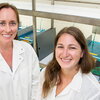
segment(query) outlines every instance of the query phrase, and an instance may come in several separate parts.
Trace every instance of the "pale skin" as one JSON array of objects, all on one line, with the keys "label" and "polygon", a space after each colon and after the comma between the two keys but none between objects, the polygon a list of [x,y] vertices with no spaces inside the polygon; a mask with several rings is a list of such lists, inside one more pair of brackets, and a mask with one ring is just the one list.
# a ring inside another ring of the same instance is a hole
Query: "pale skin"
[{"label": "pale skin", "polygon": [[78,69],[77,69],[79,65],[78,64],[78,63],[80,59],[83,55],[82,49],[81,48],[79,44],[72,35],[64,33],[58,40],[57,45],[55,50],[56,58],[58,62],[61,67],[61,74],[60,72],[61,83],[57,85],[56,94],[57,95],[58,95],[63,91],[65,87],[69,85],[69,84],[72,80],[75,75],[78,71]]},{"label": "pale skin", "polygon": [[15,37],[17,33],[18,28],[18,24],[16,15],[14,11],[10,8],[4,8],[0,10],[0,52],[8,65],[9,65],[10,69],[12,66],[13,52],[13,40]]}]

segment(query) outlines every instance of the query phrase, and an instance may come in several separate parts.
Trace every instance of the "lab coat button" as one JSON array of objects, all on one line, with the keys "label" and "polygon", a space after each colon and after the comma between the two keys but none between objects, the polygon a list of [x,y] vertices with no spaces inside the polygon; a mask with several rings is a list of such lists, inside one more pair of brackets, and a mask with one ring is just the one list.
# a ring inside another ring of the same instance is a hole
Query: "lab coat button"
[{"label": "lab coat button", "polygon": [[21,58],[18,59],[21,60]]},{"label": "lab coat button", "polygon": [[23,47],[21,50],[23,51]]}]

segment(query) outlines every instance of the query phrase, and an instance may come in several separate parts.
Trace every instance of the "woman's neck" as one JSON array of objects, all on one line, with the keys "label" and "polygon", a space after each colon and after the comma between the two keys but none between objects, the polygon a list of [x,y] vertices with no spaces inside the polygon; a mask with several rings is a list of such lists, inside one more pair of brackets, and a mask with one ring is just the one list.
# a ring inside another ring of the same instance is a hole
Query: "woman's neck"
[{"label": "woman's neck", "polygon": [[12,66],[12,59],[13,51],[13,47],[12,43],[6,44],[2,44],[2,46],[0,42],[0,52],[3,57],[8,65],[9,65],[10,69]]},{"label": "woman's neck", "polygon": [[78,69],[74,69],[70,71],[68,70],[61,70],[60,77],[61,77],[61,81],[67,81],[65,80],[69,81],[67,80],[71,81],[75,75],[76,73],[77,75]]},{"label": "woman's neck", "polygon": [[13,43],[0,43],[0,51],[5,51],[11,49],[12,49],[13,45]]},{"label": "woman's neck", "polygon": [[74,71],[70,70],[72,71],[67,70],[63,69],[65,70],[61,70],[60,74],[59,78],[60,76],[60,81],[58,80],[59,81],[57,85],[56,91],[56,95],[57,95],[63,91],[65,87],[69,85],[75,75],[78,71],[79,70],[72,70]]}]

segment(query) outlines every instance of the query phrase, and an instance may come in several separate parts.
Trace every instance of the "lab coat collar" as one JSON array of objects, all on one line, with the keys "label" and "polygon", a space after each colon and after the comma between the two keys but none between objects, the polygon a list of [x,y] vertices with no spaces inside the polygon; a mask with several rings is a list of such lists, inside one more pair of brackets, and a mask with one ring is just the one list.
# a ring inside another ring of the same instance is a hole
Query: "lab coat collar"
[{"label": "lab coat collar", "polygon": [[[80,91],[82,83],[82,74],[80,69],[78,72],[74,77],[69,85],[67,86],[66,87],[58,96],[65,95],[69,93],[71,91],[81,92]],[[53,91],[56,91],[56,87],[57,89],[56,85],[53,89]]]},{"label": "lab coat collar", "polygon": [[82,73],[80,69],[78,72],[74,77],[71,83],[70,84],[70,88],[71,88],[76,91],[79,92],[81,88],[82,82]]},{"label": "lab coat collar", "polygon": [[0,71],[7,72],[11,73],[11,70],[6,62],[3,57],[1,53],[0,54]]},{"label": "lab coat collar", "polygon": [[[13,40],[13,59],[12,63],[13,73],[14,74],[18,68],[20,64],[23,60],[22,52],[23,54],[25,51],[21,44],[22,43],[18,43],[20,42],[16,40]],[[2,56],[0,52],[0,71],[6,72],[12,75],[12,74],[11,70],[6,62]]]},{"label": "lab coat collar", "polygon": [[19,41],[15,40],[13,40],[13,52],[14,50],[19,54],[20,54],[24,52],[25,51],[21,44],[20,45]]},{"label": "lab coat collar", "polygon": [[20,64],[23,60],[24,59],[22,55],[25,51],[22,45],[20,45],[22,44],[18,42],[20,41],[13,40],[13,72],[15,72],[18,68]]}]

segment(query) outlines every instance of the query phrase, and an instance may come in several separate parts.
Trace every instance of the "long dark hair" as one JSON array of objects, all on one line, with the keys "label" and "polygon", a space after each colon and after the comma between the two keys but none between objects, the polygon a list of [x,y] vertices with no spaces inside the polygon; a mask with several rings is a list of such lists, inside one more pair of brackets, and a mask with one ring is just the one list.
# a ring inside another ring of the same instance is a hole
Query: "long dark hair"
[{"label": "long dark hair", "polygon": [[73,36],[80,45],[83,52],[84,53],[82,58],[80,59],[79,64],[79,68],[81,68],[82,72],[82,73],[86,73],[86,74],[90,72],[92,68],[93,69],[95,67],[95,63],[93,58],[89,53],[87,46],[86,40],[83,34],[78,28],[74,27],[70,27],[68,28],[66,27],[62,29],[57,35],[55,40],[55,44],[53,58],[49,64],[47,65],[45,73],[45,80],[43,84],[43,89],[42,94],[43,92],[43,97],[45,97],[49,94],[48,93],[53,86],[57,84],[57,81],[60,71],[61,68],[57,61],[55,57],[55,50],[58,40],[62,35],[66,33],[67,34],[69,34]]}]

